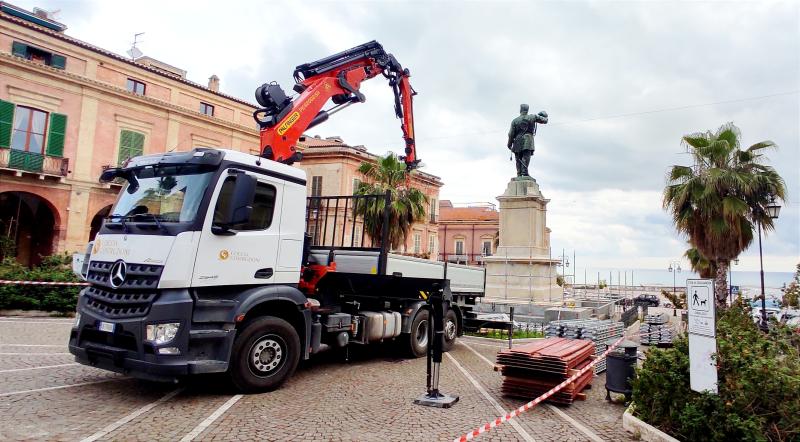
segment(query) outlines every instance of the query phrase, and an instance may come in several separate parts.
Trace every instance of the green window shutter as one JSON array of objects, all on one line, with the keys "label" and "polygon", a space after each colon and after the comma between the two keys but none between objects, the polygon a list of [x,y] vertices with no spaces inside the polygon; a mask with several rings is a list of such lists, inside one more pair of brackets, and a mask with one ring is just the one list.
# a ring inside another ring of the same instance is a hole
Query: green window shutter
[{"label": "green window shutter", "polygon": [[61,157],[63,156],[67,118],[65,114],[51,113],[50,118],[46,154],[50,156]]},{"label": "green window shutter", "polygon": [[127,130],[121,130],[118,162],[120,166],[126,160],[143,154],[144,134]]},{"label": "green window shutter", "polygon": [[14,104],[6,101],[0,100],[0,148],[9,148],[10,146],[14,113]]},{"label": "green window shutter", "polygon": [[132,145],[131,149],[132,157],[139,156],[143,154],[144,139],[144,134],[135,132],[132,138]]},{"label": "green window shutter", "polygon": [[27,50],[28,46],[20,42],[13,41],[12,46],[12,54],[20,57],[27,58]]},{"label": "green window shutter", "polygon": [[50,66],[56,68],[61,69],[65,69],[66,62],[66,58],[64,56],[53,54],[51,57],[51,61]]}]

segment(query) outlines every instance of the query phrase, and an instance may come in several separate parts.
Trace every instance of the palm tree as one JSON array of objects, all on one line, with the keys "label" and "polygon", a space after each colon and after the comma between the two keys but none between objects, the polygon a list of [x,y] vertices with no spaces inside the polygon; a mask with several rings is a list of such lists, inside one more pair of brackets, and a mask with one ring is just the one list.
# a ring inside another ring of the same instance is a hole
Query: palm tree
[{"label": "palm tree", "polygon": [[770,201],[770,195],[782,201],[785,197],[785,182],[771,166],[764,164],[763,150],[776,147],[772,141],[762,141],[744,149],[740,148],[740,131],[734,124],[728,123],[723,125],[715,132],[699,132],[682,137],[682,142],[694,157],[694,166],[675,165],[670,168],[667,185],[663,194],[663,207],[670,211],[677,230],[688,237],[691,246],[707,259],[715,271],[715,294],[718,304],[725,305],[727,294],[727,273],[730,260],[734,259],[752,243],[755,223],[761,223],[766,231],[774,229],[772,219],[766,214],[765,207]]},{"label": "palm tree", "polygon": [[[406,243],[412,224],[425,220],[428,197],[418,189],[410,187],[405,163],[401,161],[393,154],[390,153],[383,157],[379,157],[376,163],[364,162],[359,166],[358,170],[365,178],[355,191],[356,195],[373,195],[391,193],[391,203],[389,216],[388,243],[392,249],[398,249],[401,245]],[[356,214],[363,216],[366,232],[379,242],[383,243],[382,234],[383,230],[385,199],[380,198],[365,200],[355,206]]]},{"label": "palm tree", "polygon": [[716,264],[709,260],[701,254],[697,248],[691,246],[683,255],[689,260],[692,271],[696,272],[702,278],[712,278],[716,276]]}]

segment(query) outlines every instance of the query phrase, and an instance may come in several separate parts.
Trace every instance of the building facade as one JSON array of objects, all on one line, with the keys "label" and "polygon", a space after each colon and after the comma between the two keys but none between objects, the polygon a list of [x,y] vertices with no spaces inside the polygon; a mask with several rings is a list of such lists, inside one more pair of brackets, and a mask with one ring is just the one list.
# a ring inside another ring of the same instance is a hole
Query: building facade
[{"label": "building facade", "polygon": [[496,249],[499,231],[500,217],[495,205],[490,203],[472,203],[454,205],[450,200],[442,200],[439,205],[439,238],[440,248],[439,259],[445,261],[471,264],[475,265],[483,263],[483,258],[494,254]]},{"label": "building facade", "polygon": [[16,258],[25,265],[35,264],[40,256],[55,252],[82,250],[93,235],[115,200],[119,186],[99,184],[98,178],[104,168],[117,165],[131,156],[192,148],[196,146],[228,146],[245,152],[258,150],[258,134],[251,116],[254,105],[218,92],[218,79],[212,77],[208,87],[185,79],[186,72],[147,57],[133,61],[65,35],[64,26],[42,15],[37,15],[5,3],[0,3],[0,233],[16,242]]}]

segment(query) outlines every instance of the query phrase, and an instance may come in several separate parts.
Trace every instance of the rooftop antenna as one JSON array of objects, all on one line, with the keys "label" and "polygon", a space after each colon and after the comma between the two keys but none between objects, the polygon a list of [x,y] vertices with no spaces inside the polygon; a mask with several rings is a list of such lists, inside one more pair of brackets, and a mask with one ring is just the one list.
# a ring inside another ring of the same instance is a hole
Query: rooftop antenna
[{"label": "rooftop antenna", "polygon": [[127,52],[127,53],[131,58],[134,62],[138,58],[143,57],[143,52],[136,47],[137,43],[141,42],[137,39],[142,35],[144,35],[144,32],[134,34],[134,40],[131,47]]}]

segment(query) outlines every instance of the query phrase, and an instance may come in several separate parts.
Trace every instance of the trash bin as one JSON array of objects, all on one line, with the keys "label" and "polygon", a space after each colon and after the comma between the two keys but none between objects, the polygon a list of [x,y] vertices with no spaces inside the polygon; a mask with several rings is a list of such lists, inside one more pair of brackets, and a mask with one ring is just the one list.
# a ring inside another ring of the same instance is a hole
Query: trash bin
[{"label": "trash bin", "polygon": [[[626,402],[630,402],[632,393],[631,379],[635,377],[635,369],[637,358],[637,351],[638,345],[631,341],[625,340],[613,351],[607,355],[607,359],[606,382],[605,387],[607,391],[606,400],[611,401],[610,392],[625,394]],[[608,342],[609,347],[615,342],[613,340]]]}]

